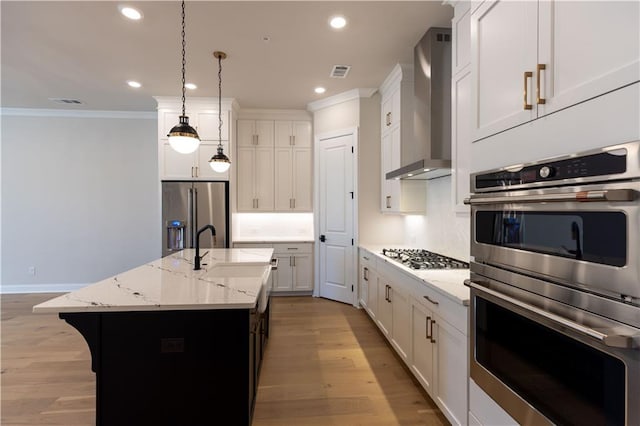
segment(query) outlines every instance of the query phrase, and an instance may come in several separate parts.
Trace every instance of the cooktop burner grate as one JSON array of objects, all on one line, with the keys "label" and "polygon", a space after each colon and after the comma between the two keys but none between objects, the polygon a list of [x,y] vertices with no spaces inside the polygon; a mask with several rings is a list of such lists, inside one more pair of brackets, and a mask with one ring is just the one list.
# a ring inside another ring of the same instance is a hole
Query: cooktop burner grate
[{"label": "cooktop burner grate", "polygon": [[406,266],[412,269],[469,269],[468,263],[439,254],[422,249],[383,249],[382,254],[401,263]]}]

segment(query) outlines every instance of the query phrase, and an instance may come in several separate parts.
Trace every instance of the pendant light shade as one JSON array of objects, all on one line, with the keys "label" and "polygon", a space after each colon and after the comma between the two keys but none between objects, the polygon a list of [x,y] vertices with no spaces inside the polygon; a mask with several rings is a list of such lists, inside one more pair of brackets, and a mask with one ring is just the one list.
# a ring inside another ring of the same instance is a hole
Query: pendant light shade
[{"label": "pendant light shade", "polygon": [[174,150],[180,153],[185,154],[191,153],[198,149],[200,141],[196,130],[189,125],[189,118],[183,115],[179,117],[180,122],[170,130],[168,136],[169,144]]},{"label": "pendant light shade", "polygon": [[221,61],[227,57],[226,53],[219,51],[214,51],[213,55],[218,61],[218,86],[219,90],[218,97],[219,102],[218,115],[219,120],[218,127],[219,135],[217,152],[209,161],[211,168],[218,173],[223,173],[227,171],[231,164],[230,159],[225,155],[223,151],[221,133],[222,125],[221,98],[221,87],[222,83],[221,76],[222,69],[221,65]]},{"label": "pendant light shade", "polygon": [[186,47],[185,36],[185,2],[183,0],[181,5],[182,9],[182,33],[181,31],[182,40],[182,113],[179,119],[179,123],[171,129],[168,135],[169,144],[176,152],[183,154],[188,154],[197,150],[200,144],[200,140],[196,130],[189,125],[189,119],[186,115],[185,110],[185,93],[186,89],[185,84]]}]

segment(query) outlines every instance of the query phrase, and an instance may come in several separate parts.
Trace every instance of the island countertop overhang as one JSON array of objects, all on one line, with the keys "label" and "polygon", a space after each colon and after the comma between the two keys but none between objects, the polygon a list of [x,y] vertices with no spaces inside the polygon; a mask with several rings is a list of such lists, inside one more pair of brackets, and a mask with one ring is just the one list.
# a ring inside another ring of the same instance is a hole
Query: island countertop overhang
[{"label": "island countertop overhang", "polygon": [[261,295],[264,300],[269,290],[266,284],[270,274],[273,249],[267,248],[243,248],[239,249],[204,249],[205,255],[202,260],[202,270],[193,271],[195,250],[188,249],[140,266],[75,291],[36,305],[32,310],[36,313],[151,311],[225,309],[246,309],[257,308]]}]

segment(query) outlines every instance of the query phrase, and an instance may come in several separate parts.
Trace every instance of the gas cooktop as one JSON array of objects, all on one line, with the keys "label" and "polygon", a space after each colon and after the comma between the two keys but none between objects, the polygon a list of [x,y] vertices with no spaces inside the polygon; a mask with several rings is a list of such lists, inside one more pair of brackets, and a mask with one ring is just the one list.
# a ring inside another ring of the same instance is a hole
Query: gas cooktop
[{"label": "gas cooktop", "polygon": [[422,249],[383,249],[382,254],[412,269],[469,269],[469,264],[465,262]]}]

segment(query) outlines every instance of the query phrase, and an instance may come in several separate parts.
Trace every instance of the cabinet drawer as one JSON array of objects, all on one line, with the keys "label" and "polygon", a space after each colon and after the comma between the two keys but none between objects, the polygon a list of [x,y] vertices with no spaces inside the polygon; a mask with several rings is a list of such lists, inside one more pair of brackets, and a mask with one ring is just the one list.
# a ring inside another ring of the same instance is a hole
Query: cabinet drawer
[{"label": "cabinet drawer", "polygon": [[279,254],[284,254],[307,253],[312,253],[312,243],[273,243],[274,253]]},{"label": "cabinet drawer", "polygon": [[413,289],[413,296],[419,303],[439,316],[465,335],[468,335],[468,327],[467,322],[468,318],[468,308],[453,301],[435,290],[428,287],[428,285],[418,281]]}]

